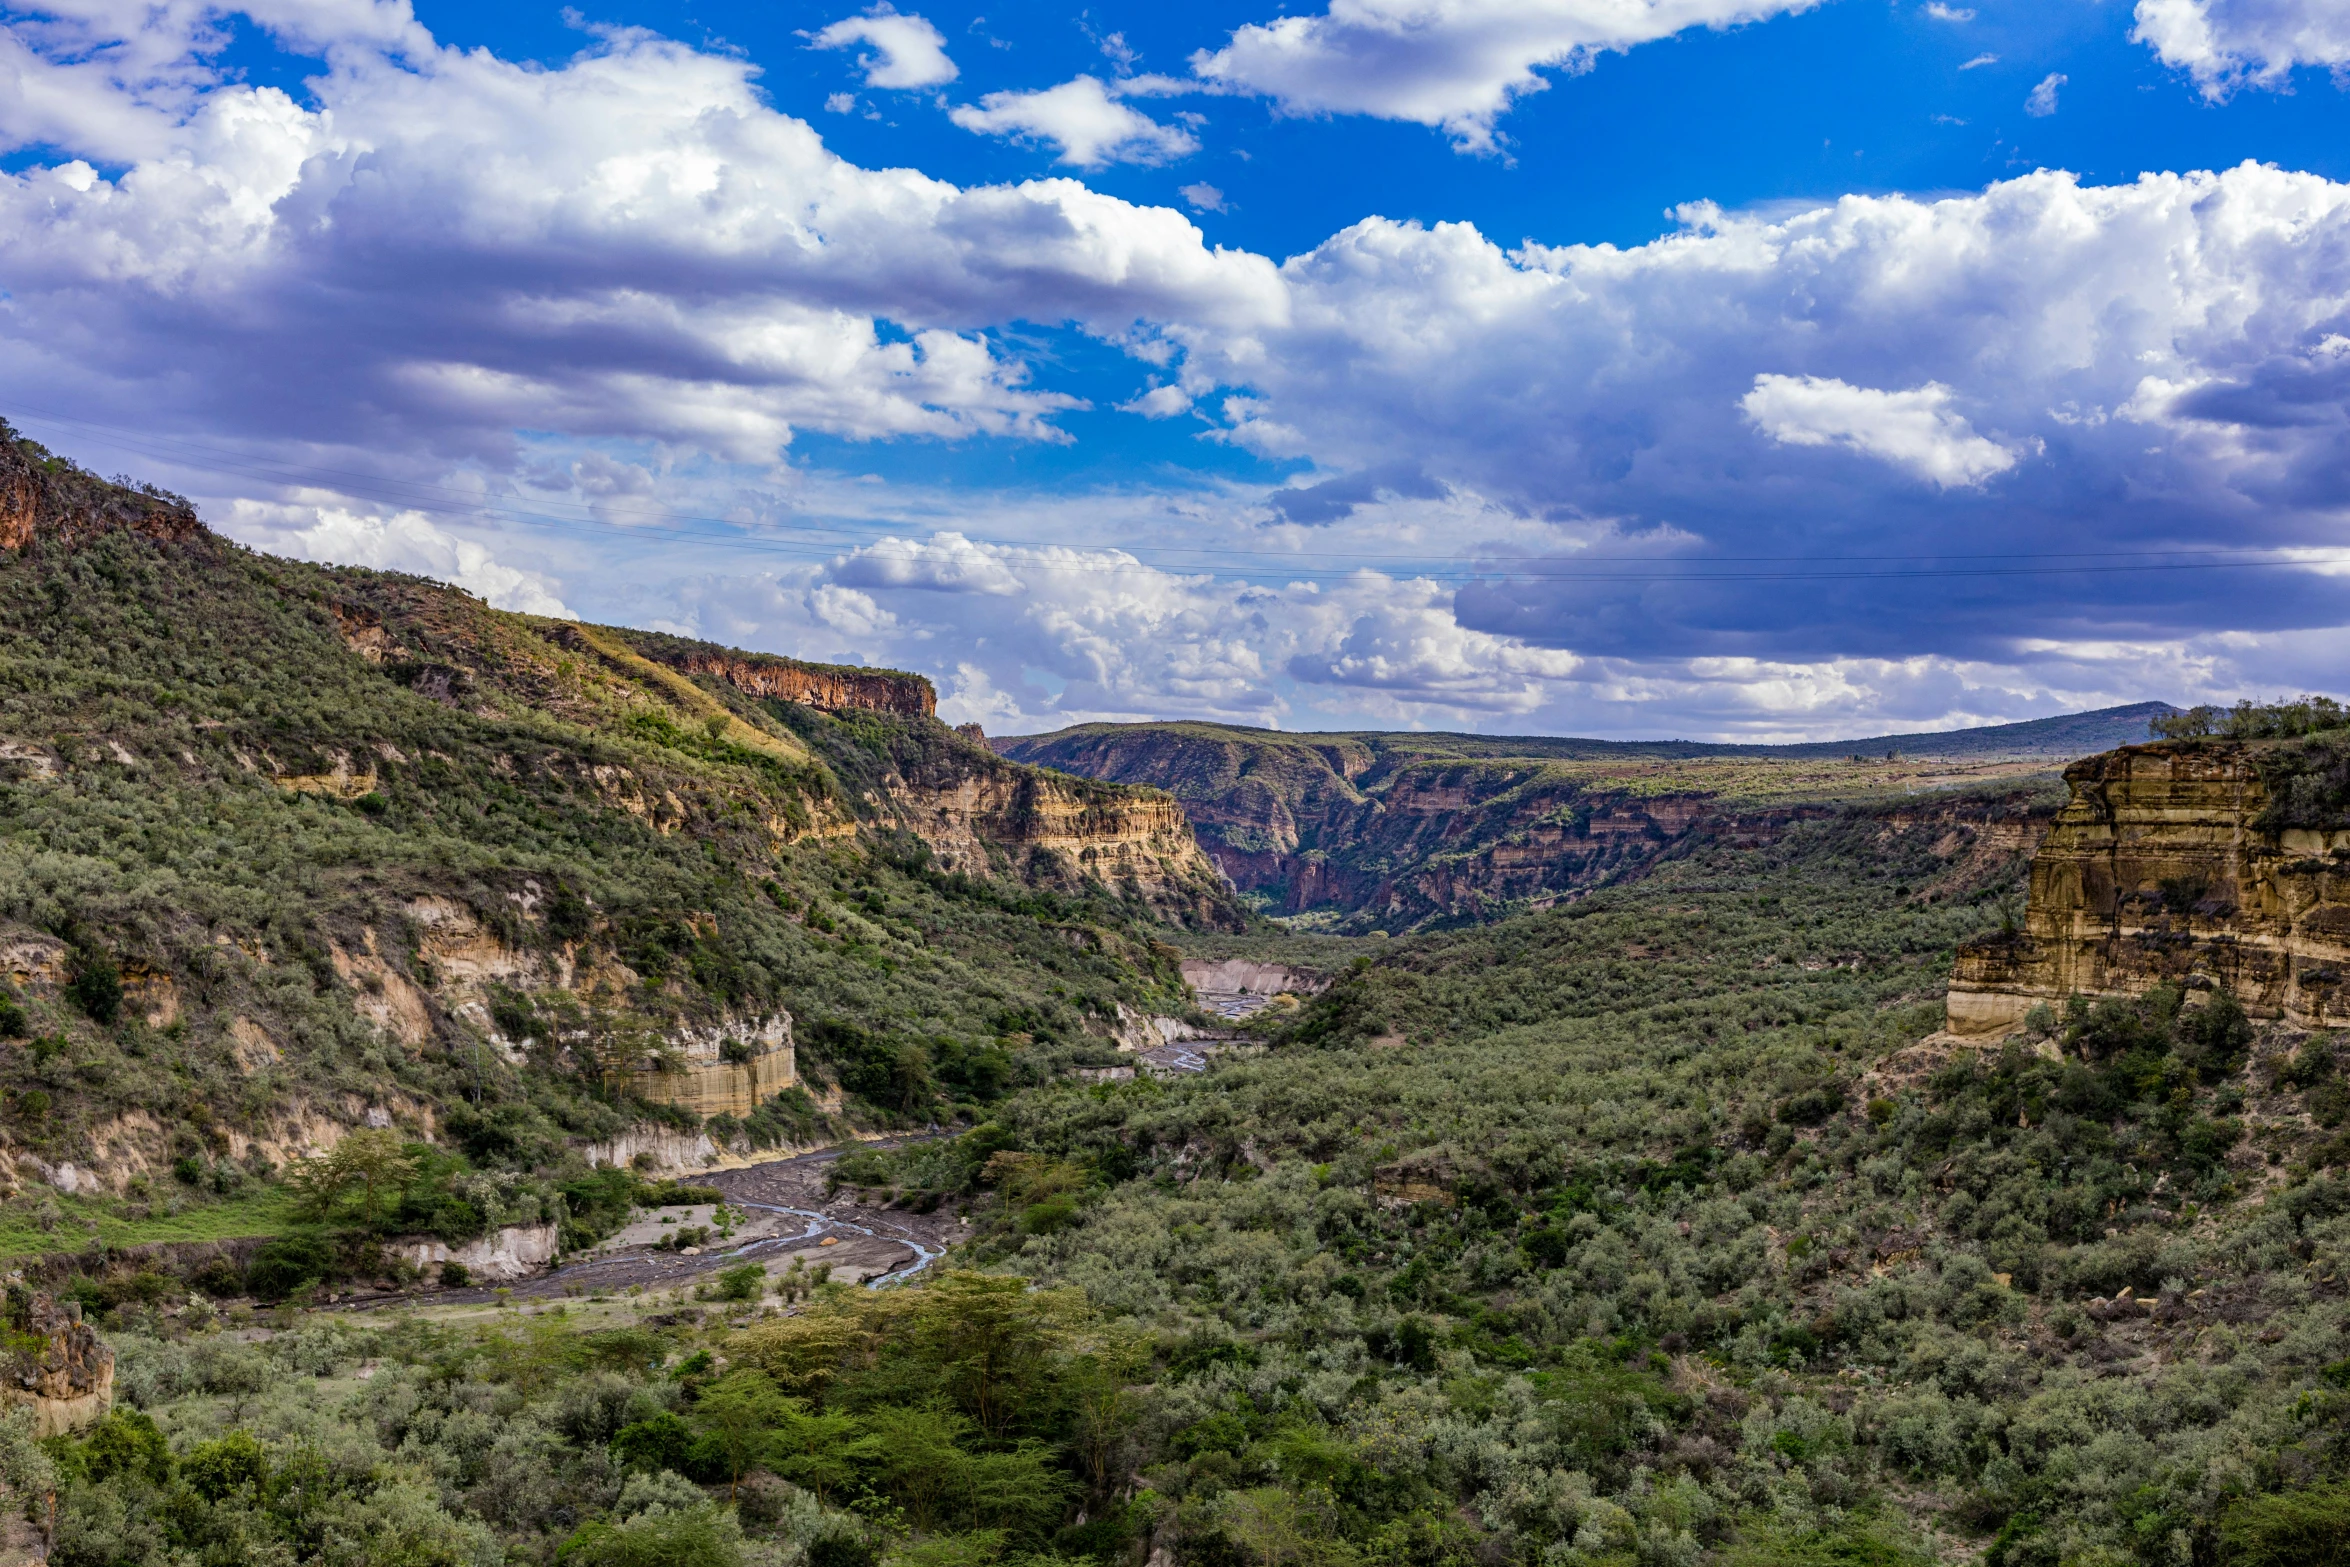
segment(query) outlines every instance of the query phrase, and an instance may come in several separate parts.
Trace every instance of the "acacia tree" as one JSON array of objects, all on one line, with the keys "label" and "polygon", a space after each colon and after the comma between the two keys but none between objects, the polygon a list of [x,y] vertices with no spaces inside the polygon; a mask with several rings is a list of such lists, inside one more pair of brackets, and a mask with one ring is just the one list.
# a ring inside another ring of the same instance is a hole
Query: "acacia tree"
[{"label": "acacia tree", "polygon": [[729,1499],[732,1503],[742,1474],[762,1460],[776,1443],[778,1430],[800,1412],[800,1402],[783,1394],[765,1373],[748,1369],[734,1372],[709,1387],[701,1395],[694,1408],[694,1423],[713,1441],[728,1468]]},{"label": "acacia tree", "polygon": [[299,1208],[309,1217],[324,1221],[353,1189],[360,1193],[363,1218],[372,1225],[380,1218],[384,1192],[397,1189],[415,1175],[418,1159],[391,1130],[363,1130],[349,1133],[327,1155],[293,1161],[286,1174],[286,1182],[296,1195]]}]

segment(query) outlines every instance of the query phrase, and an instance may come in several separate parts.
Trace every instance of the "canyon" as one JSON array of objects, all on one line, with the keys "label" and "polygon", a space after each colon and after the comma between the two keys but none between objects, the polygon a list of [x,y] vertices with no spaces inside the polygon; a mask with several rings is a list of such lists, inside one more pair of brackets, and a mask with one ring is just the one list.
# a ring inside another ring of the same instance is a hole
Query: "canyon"
[{"label": "canyon", "polygon": [[[513,613],[423,577],[275,559],[213,534],[178,497],[95,478],[0,427],[0,668],[15,672],[0,756],[0,1004],[37,1051],[0,1044],[0,1168],[65,1197],[171,1211],[191,1170],[226,1188],[374,1129],[512,1159],[648,1153],[839,1134],[907,1100],[890,1075],[916,1055],[956,1071],[976,1053],[1112,1051],[1118,1016],[1180,1010],[1182,982],[1149,938],[1167,922],[1237,930],[1244,916],[1170,795],[1026,766],[939,722],[932,686],[918,675],[804,661],[653,632]],[[74,866],[70,893],[45,882],[49,864]],[[127,859],[87,856],[99,840],[130,846]],[[993,1085],[1015,1066],[975,1067]]]},{"label": "canyon", "polygon": [[1843,805],[2038,778],[2081,751],[2141,737],[2167,704],[2149,703],[1985,729],[1780,747],[1409,733],[1292,734],[1202,723],[1097,724],[992,742],[1003,755],[1075,776],[1157,787],[1181,802],[1202,847],[1220,870],[1261,911],[1340,932],[1400,931],[1488,919],[1519,909],[1544,907],[1635,876],[1681,846],[1715,833],[1754,843]]}]

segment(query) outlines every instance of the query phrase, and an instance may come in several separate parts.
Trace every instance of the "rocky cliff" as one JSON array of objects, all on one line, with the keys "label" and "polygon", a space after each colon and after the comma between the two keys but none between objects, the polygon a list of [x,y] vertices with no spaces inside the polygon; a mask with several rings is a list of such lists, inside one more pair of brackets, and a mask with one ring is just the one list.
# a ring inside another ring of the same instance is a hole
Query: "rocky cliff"
[{"label": "rocky cliff", "polygon": [[639,1064],[631,1075],[632,1090],[647,1101],[679,1107],[705,1118],[722,1115],[743,1118],[797,1082],[796,1053],[789,1015],[776,1015],[754,1026],[713,1026],[677,1031],[654,1057]]},{"label": "rocky cliff", "polygon": [[[1049,1074],[1106,1046],[1112,1018],[1180,1009],[1182,982],[1154,939],[1162,918],[1237,927],[1241,912],[1166,794],[1026,768],[943,726],[919,677],[795,661],[643,632],[512,614],[425,578],[272,559],[205,532],[182,503],[84,474],[9,434],[1,441],[0,620],[0,1200],[39,1223],[49,1187],[148,1219],[158,1200],[226,1195],[363,1127],[395,1130],[524,1173],[650,1134],[762,1148],[870,1124],[979,1113],[1009,1078]],[[63,898],[42,865],[78,866]]]},{"label": "rocky cliff", "polygon": [[1082,776],[1162,787],[1179,799],[1208,855],[1233,884],[1273,912],[1338,911],[1360,925],[1410,926],[1428,919],[1479,913],[1587,885],[1640,858],[1694,820],[1694,803],[1667,798],[1594,797],[1578,780],[1550,776],[1544,759],[1462,756],[1408,736],[1296,736],[1195,724],[1088,726],[1057,735],[997,742],[1004,754]]},{"label": "rocky cliff", "polygon": [[887,798],[899,818],[945,868],[981,877],[1011,872],[1052,881],[1094,879],[1115,889],[1130,889],[1148,901],[1188,907],[1216,901],[1220,877],[1198,843],[1183,809],[1172,797],[1155,790],[1103,786],[1091,781],[1002,763],[973,749],[959,758],[893,779]]},{"label": "rocky cliff", "polygon": [[202,533],[202,526],[186,500],[166,492],[106,483],[18,438],[13,429],[0,420],[0,549],[21,550],[38,539],[54,540],[70,546],[111,530],[126,529],[169,543],[185,543]]},{"label": "rocky cliff", "polygon": [[2350,817],[2340,798],[2341,744],[2322,741],[2262,744],[2194,740],[2130,747],[2075,763],[2065,774],[2070,798],[2033,860],[2028,909],[2015,932],[1961,949],[1950,986],[1947,1023],[1953,1033],[1987,1035],[2014,1028],[2034,1005],[2083,996],[2133,995],[2165,983],[2226,991],[2254,1014],[2316,1028],[2350,1021]]},{"label": "rocky cliff", "polygon": [[82,1319],[81,1305],[31,1293],[21,1284],[9,1285],[10,1336],[7,1366],[0,1373],[0,1405],[30,1406],[34,1414],[37,1435],[44,1438],[75,1431],[103,1417],[111,1406],[115,1371],[115,1354]]},{"label": "rocky cliff", "polygon": [[716,680],[750,697],[801,704],[828,713],[867,711],[922,718],[935,716],[935,691],[928,679],[907,672],[804,662],[770,655],[743,653],[651,633],[636,632],[627,634],[640,652],[689,676]]}]

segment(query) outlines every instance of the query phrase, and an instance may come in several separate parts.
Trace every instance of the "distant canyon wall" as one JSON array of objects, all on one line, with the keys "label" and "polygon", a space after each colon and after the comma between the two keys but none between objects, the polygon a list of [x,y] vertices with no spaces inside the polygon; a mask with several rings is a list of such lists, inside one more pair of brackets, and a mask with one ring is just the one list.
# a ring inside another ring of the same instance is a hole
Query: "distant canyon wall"
[{"label": "distant canyon wall", "polygon": [[1406,929],[1434,920],[1489,917],[1509,907],[1567,896],[1631,872],[1717,812],[1717,803],[1702,794],[1594,793],[1535,764],[1389,755],[1354,737],[1251,735],[1199,726],[1091,726],[1051,736],[998,740],[995,747],[1009,757],[1081,776],[1168,790],[1179,800],[1206,854],[1237,889],[1278,915],[1333,910],[1352,928]]},{"label": "distant canyon wall", "polygon": [[186,500],[158,491],[140,491],[106,483],[67,465],[35,456],[19,445],[6,425],[0,423],[0,549],[19,551],[39,540],[52,540],[72,547],[108,530],[127,529],[169,544],[184,544],[205,534],[202,525]]}]

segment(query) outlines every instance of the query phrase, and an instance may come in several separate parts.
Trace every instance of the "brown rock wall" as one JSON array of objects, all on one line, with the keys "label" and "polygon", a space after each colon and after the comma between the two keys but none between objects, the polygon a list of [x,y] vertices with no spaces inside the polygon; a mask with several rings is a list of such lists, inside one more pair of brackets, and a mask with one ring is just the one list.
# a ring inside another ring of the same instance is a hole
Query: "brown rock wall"
[{"label": "brown rock wall", "polygon": [[[632,1074],[632,1090],[649,1101],[683,1107],[705,1118],[714,1115],[748,1116],[763,1102],[797,1083],[795,1046],[789,1014],[779,1014],[756,1027],[716,1028],[688,1031],[673,1039],[663,1058]],[[752,1052],[747,1059],[728,1061],[724,1047],[730,1039]]]},{"label": "brown rock wall", "polygon": [[2131,747],[2075,763],[2065,775],[2072,796],[2034,858],[2026,919],[2014,937],[1972,944],[1958,955],[1947,1002],[1952,1033],[1981,1035],[2008,1031],[2036,1004],[2083,996],[2136,995],[2166,982],[2223,989],[2254,1014],[2311,1026],[2340,1025],[2350,1014],[2350,831],[2263,833],[2255,823],[2269,801],[2250,746],[2188,742]]},{"label": "brown rock wall", "polygon": [[139,532],[166,544],[184,544],[205,532],[191,507],[177,498],[118,487],[26,447],[5,423],[0,421],[0,549],[21,550],[41,538],[74,545],[116,528]]},{"label": "brown rock wall", "polygon": [[713,676],[749,695],[805,704],[826,712],[865,710],[928,718],[935,715],[936,695],[927,679],[889,672],[870,672],[708,650],[684,650],[668,661],[685,674]]},{"label": "brown rock wall", "polygon": [[1201,881],[1214,882],[1217,873],[1198,846],[1182,808],[1168,795],[1129,789],[1107,790],[1040,770],[1003,765],[925,787],[902,784],[891,792],[892,805],[946,867],[978,876],[992,874],[991,846],[1017,860],[1040,853],[1062,858],[1073,872],[1116,886],[1132,880],[1148,895],[1168,893]]}]

